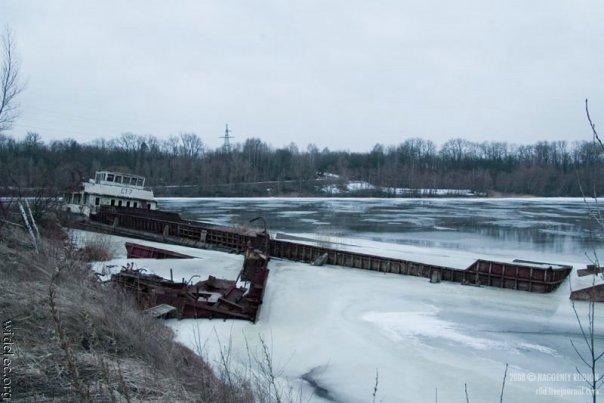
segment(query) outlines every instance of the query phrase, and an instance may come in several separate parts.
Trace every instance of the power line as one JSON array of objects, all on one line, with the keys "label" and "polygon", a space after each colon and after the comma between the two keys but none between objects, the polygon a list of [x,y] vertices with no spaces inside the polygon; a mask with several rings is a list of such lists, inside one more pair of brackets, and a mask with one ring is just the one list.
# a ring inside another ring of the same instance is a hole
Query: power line
[{"label": "power line", "polygon": [[57,132],[60,134],[64,135],[83,136],[87,137],[91,135],[91,133],[73,132],[73,131],[55,128],[51,128],[31,125],[18,123],[16,123],[12,126],[27,130],[35,130],[33,131],[41,130],[53,132]]},{"label": "power line", "polygon": [[[112,129],[121,133],[130,131],[124,128],[141,126],[141,122],[148,119],[142,116],[134,116],[134,120],[126,120],[110,118],[108,119],[101,116],[94,117],[78,114],[71,114],[55,109],[51,109],[32,105],[30,106],[24,106],[23,120],[33,120],[32,125],[38,125],[37,121],[41,121],[44,126],[47,123],[53,125],[57,123],[68,122],[71,126],[80,125],[83,130],[88,130],[87,124],[94,125],[95,129],[107,127],[108,129]],[[181,124],[173,124],[173,126],[180,126]],[[133,131],[139,131],[135,129]]]},{"label": "power line", "polygon": [[223,147],[222,147],[224,152],[226,153],[230,153],[231,152],[231,148],[230,139],[235,138],[232,136],[230,136],[230,132],[228,124],[226,124],[225,132],[224,136],[220,137],[220,138],[224,139]]},{"label": "power line", "polygon": [[[101,117],[95,117],[65,113],[57,109],[54,109],[32,105],[22,108],[30,113],[24,113],[22,118],[19,123],[15,123],[13,127],[28,130],[52,132],[48,134],[91,137],[100,136],[99,132],[115,132],[115,134],[129,132],[128,127],[138,126],[134,123],[112,119],[105,119]],[[224,139],[223,150],[230,153],[233,149],[230,141],[233,137],[227,124],[226,126],[225,135],[219,138]],[[66,122],[67,129],[62,128]]]},{"label": "power line", "polygon": [[[52,109],[45,108],[31,105],[22,108],[26,111],[32,109],[35,111],[41,112],[43,113],[42,117],[54,117],[62,119],[73,119],[87,121],[92,121],[101,123],[105,124],[110,123],[122,125],[132,125],[132,121],[128,122],[124,120],[109,119],[102,117],[94,117],[77,114],[72,114],[66,113],[60,110]],[[52,116],[44,116],[49,114]]]}]

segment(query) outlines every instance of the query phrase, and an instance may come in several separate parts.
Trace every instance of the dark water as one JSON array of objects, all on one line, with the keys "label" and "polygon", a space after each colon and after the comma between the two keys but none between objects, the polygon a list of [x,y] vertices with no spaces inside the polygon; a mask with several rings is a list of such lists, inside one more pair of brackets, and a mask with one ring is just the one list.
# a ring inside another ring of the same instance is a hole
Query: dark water
[{"label": "dark water", "polygon": [[[227,198],[200,198],[196,199],[159,199],[159,208],[181,213],[182,217],[222,224],[246,224],[253,218],[260,216],[266,218],[270,232],[321,234],[349,238],[361,238],[384,242],[430,247],[437,247],[485,253],[508,253],[528,258],[587,262],[586,253],[592,255],[594,249],[604,255],[604,238],[601,232],[594,231],[593,221],[588,218],[588,207],[582,199],[340,199],[327,198],[323,199]],[[592,211],[598,208],[594,203],[590,203]]]}]

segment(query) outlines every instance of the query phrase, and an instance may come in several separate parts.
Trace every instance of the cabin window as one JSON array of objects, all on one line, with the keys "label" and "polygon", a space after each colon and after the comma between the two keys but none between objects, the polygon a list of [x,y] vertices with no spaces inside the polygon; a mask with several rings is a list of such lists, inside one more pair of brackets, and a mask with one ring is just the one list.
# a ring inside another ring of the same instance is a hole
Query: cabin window
[{"label": "cabin window", "polygon": [[96,173],[95,180],[96,183],[99,183],[101,179],[101,175],[100,173]]},{"label": "cabin window", "polygon": [[151,210],[149,209],[151,209],[151,205],[149,202],[147,205],[147,209]]},{"label": "cabin window", "polygon": [[81,195],[78,193],[77,193],[73,195],[73,204],[80,204],[81,199]]},{"label": "cabin window", "polygon": [[127,176],[123,177],[122,183],[128,185],[130,182],[130,177],[125,177]]},{"label": "cabin window", "polygon": [[114,182],[117,183],[122,183],[122,176],[120,176],[116,175],[115,178]]},{"label": "cabin window", "polygon": [[118,207],[121,207],[122,205],[122,200],[118,200]]},{"label": "cabin window", "polygon": [[142,178],[138,178],[137,181],[137,186],[143,186],[143,180]]},{"label": "cabin window", "polygon": [[107,181],[112,182],[114,181],[114,175],[112,174],[107,174]]},{"label": "cabin window", "polygon": [[95,206],[101,205],[100,204],[100,197],[96,197],[95,200]]},{"label": "cabin window", "polygon": [[130,184],[134,186],[136,186],[137,182],[137,178],[133,177],[134,178],[131,178]]},{"label": "cabin window", "polygon": [[127,201],[126,203],[126,207],[130,207],[130,201]]},{"label": "cabin window", "polygon": [[133,205],[134,209],[135,208],[139,207],[137,205],[139,204],[136,202],[134,202]]},{"label": "cabin window", "polygon": [[88,193],[84,193],[83,203],[81,204],[88,204],[89,200],[89,195]]},{"label": "cabin window", "polygon": [[115,199],[111,199],[111,206],[115,206]]}]

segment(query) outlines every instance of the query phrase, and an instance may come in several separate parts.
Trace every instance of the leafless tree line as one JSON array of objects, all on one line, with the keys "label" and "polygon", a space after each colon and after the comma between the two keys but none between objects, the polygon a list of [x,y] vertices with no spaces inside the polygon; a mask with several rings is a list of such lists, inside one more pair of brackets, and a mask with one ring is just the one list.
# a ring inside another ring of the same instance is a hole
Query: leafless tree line
[{"label": "leafless tree line", "polygon": [[193,133],[186,133],[163,140],[150,135],[144,136],[127,133],[110,140],[102,139],[87,144],[71,139],[44,143],[38,133],[29,133],[20,140],[0,134],[0,165],[5,173],[0,179],[0,187],[13,186],[16,181],[23,188],[34,188],[53,183],[59,188],[66,188],[92,176],[96,169],[114,169],[146,175],[149,184],[156,186],[184,185],[197,187],[199,193],[209,192],[217,186],[275,181],[279,182],[300,181],[301,185],[296,190],[312,194],[318,190],[312,187],[303,188],[301,184],[317,179],[322,174],[335,174],[344,180],[364,180],[381,187],[470,189],[481,192],[500,192],[506,194],[532,194],[548,196],[581,196],[580,187],[577,181],[577,173],[585,187],[599,191],[604,190],[604,178],[596,173],[604,164],[601,158],[602,151],[591,142],[569,144],[564,142],[541,142],[531,145],[516,146],[503,143],[475,143],[459,139],[450,140],[439,149],[429,141],[421,139],[406,139],[398,146],[389,147],[377,146],[369,152],[354,152],[323,150],[311,145],[304,151],[292,144],[286,147],[274,148],[255,137],[234,145],[230,153],[208,148],[200,137]]},{"label": "leafless tree line", "polygon": [[[15,189],[27,190],[45,188],[64,189],[91,176],[97,169],[114,169],[146,175],[150,184],[160,186],[186,185],[195,187],[198,195],[210,195],[227,185],[234,195],[249,192],[267,192],[266,187],[260,186],[256,189],[238,187],[236,185],[272,181],[279,183],[299,181],[294,188],[299,194],[315,194],[321,190],[312,181],[321,173],[337,174],[344,180],[363,180],[382,187],[470,189],[481,192],[499,192],[509,194],[533,194],[551,196],[572,195],[577,196],[581,193],[576,178],[577,172],[586,188],[604,191],[604,178],[594,169],[602,166],[601,149],[593,142],[544,141],[529,145],[515,145],[502,142],[473,142],[459,138],[449,140],[439,147],[429,140],[417,138],[402,139],[400,144],[393,146],[377,145],[369,152],[334,151],[311,144],[302,151],[293,143],[284,147],[275,148],[257,138],[250,138],[233,145],[231,152],[207,147],[201,137],[194,133],[183,133],[162,140],[154,136],[125,133],[111,139],[101,139],[85,144],[69,138],[44,144],[39,133],[28,133],[20,140],[2,133],[12,128],[19,113],[18,97],[23,88],[13,35],[7,28],[2,38],[0,82],[0,167],[3,173],[0,177],[0,192],[14,194]],[[277,185],[273,192],[291,191]]]}]

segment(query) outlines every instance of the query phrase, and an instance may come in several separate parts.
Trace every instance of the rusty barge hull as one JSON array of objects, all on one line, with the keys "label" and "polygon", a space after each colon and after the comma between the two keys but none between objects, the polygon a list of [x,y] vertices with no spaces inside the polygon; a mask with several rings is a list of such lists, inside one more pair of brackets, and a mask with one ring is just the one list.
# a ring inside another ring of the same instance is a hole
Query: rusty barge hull
[{"label": "rusty barge hull", "polygon": [[192,256],[187,255],[172,251],[134,243],[126,242],[125,245],[127,252],[127,258],[141,258],[164,259],[185,259],[192,258]]},{"label": "rusty barge hull", "polygon": [[570,295],[571,300],[589,301],[600,302],[604,302],[604,284],[599,284],[589,287],[572,291]]},{"label": "rusty barge hull", "polygon": [[[483,260],[477,260],[465,269],[461,269],[329,248],[289,241],[266,238],[266,249],[271,257],[311,263],[320,256],[327,255],[326,264],[390,273],[422,277],[470,285],[480,285],[539,293],[553,292],[570,274],[573,266],[519,262],[503,262]],[[164,211],[106,207],[90,217],[93,225],[98,224],[96,230],[129,236],[174,243],[201,248],[210,246],[233,251],[243,252],[249,242],[256,244],[265,237],[264,233],[244,228],[215,226],[211,224],[181,219],[178,214]]]},{"label": "rusty barge hull", "polygon": [[[175,282],[153,274],[144,273],[144,269],[137,270],[130,266],[125,267],[119,272],[111,275],[111,283],[134,296],[138,306],[146,312],[162,317],[191,318],[241,319],[255,322],[262,303],[268,277],[270,271],[267,266],[270,258],[267,254],[254,248],[250,243],[246,249],[242,270],[235,280],[221,279],[209,275],[208,279],[194,283],[188,282]],[[239,285],[240,280],[245,284]]]}]

